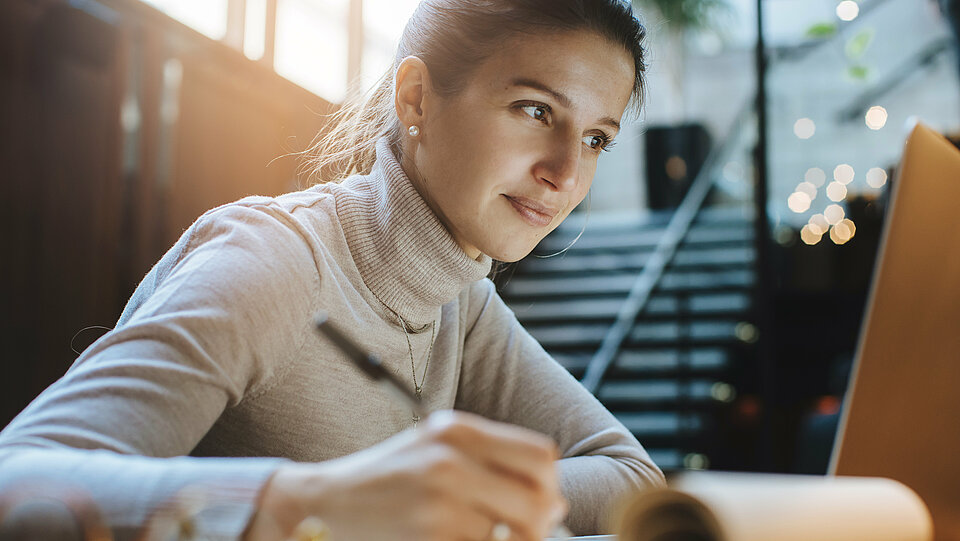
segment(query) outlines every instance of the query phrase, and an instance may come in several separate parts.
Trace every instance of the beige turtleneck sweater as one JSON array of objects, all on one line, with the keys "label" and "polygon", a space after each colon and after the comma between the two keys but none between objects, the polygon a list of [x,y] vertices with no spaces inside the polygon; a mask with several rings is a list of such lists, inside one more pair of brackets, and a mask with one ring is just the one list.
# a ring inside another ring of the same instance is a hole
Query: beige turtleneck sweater
[{"label": "beige turtleneck sweater", "polygon": [[407,341],[391,309],[413,326],[427,329],[410,336],[419,381],[424,369],[434,320],[437,332],[422,391],[427,410],[457,408],[552,435],[561,450],[560,473],[563,493],[571,505],[567,524],[575,533],[598,533],[613,502],[627,492],[662,482],[662,475],[633,436],[525,331],[485,277],[492,265],[487,255],[473,261],[460,248],[409,181],[384,139],[380,141],[372,174],[276,197],[251,197],[213,209],[199,218],[144,278],[124,310],[115,328],[87,349],[62,378],[46,390],[0,433],[0,492],[41,475],[55,484],[74,487],[94,500],[120,540],[133,537],[147,520],[160,521],[185,493],[204,492],[207,504],[197,520],[203,530],[221,539],[237,539],[249,519],[257,493],[282,460],[322,461],[362,450],[412,426],[412,413],[380,390],[311,328],[312,314],[323,308],[338,326],[381,357],[388,368],[414,385]]}]

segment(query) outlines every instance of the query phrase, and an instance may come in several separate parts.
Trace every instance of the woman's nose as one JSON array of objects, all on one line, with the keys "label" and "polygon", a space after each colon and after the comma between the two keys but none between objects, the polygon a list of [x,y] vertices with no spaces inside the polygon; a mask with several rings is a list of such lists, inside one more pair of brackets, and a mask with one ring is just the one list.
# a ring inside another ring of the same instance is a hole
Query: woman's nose
[{"label": "woman's nose", "polygon": [[536,173],[537,177],[553,186],[556,191],[564,192],[573,190],[577,185],[579,174],[582,142],[578,138],[572,143],[568,137],[566,141],[553,140],[538,165]]}]

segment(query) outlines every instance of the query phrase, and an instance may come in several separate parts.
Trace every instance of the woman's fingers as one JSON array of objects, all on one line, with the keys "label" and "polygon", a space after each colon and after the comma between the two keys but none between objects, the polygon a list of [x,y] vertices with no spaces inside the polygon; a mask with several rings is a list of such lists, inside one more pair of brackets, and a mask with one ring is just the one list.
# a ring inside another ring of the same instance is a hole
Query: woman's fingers
[{"label": "woman's fingers", "polygon": [[447,487],[452,493],[465,488],[464,497],[487,512],[495,520],[501,520],[512,526],[523,538],[540,539],[560,516],[566,512],[566,503],[560,494],[555,461],[557,457],[555,445],[549,438],[528,430],[483,419],[476,416],[443,412],[440,417],[429,423],[426,438],[446,449],[452,449],[463,457],[462,463],[447,468],[453,474],[439,477],[443,481],[461,485]]},{"label": "woman's fingers", "polygon": [[452,446],[484,465],[528,481],[547,490],[555,491],[558,487],[555,461],[559,458],[555,443],[545,435],[520,427],[491,421],[475,415],[459,412],[442,411],[431,414],[426,423],[426,432],[432,440]]},{"label": "woman's fingers", "polygon": [[[284,465],[268,483],[261,506],[263,511],[276,512],[286,532],[304,518],[314,516],[325,522],[337,538],[377,540],[404,538],[427,540],[438,539],[489,539],[495,524],[502,523],[509,528],[509,541],[540,541],[566,505],[558,488],[555,445],[546,437],[531,431],[487,420],[471,415],[442,412],[432,415],[418,430],[407,431],[365,450],[324,463]],[[247,539],[267,539],[271,536],[252,535]],[[506,527],[500,526],[496,533],[504,533]],[[251,528],[251,532],[262,532],[262,528]]]},{"label": "woman's fingers", "polygon": [[493,522],[503,522],[524,539],[542,539],[551,525],[555,504],[555,496],[513,476],[496,474],[454,448],[438,445],[425,477],[436,491],[456,499],[462,508],[479,510]]}]

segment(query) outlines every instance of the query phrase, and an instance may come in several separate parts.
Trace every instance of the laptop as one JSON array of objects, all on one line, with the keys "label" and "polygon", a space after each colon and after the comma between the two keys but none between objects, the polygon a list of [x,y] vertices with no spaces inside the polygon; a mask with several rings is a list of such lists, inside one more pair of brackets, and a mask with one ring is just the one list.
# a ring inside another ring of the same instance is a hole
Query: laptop
[{"label": "laptop", "polygon": [[[860,341],[832,455],[828,474],[893,478],[907,485],[924,500],[933,518],[936,541],[960,541],[960,151],[939,134],[919,123],[909,136],[894,183],[866,317],[860,333]],[[616,536],[572,537],[597,541],[614,541]]]},{"label": "laptop", "polygon": [[933,518],[936,541],[960,540],[960,151],[945,138],[919,123],[909,136],[893,187],[867,311],[828,473],[835,475],[878,476],[893,478],[914,489],[926,503]]}]

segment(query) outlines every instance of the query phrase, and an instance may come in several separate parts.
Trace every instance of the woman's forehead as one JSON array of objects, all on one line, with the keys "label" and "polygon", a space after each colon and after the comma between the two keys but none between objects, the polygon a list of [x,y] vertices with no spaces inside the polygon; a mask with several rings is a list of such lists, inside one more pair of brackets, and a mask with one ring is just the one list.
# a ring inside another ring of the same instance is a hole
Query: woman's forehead
[{"label": "woman's forehead", "polygon": [[509,92],[519,87],[536,88],[553,95],[565,107],[583,107],[589,103],[602,104],[604,109],[616,110],[618,119],[631,95],[635,79],[633,58],[622,46],[595,32],[583,31],[570,31],[557,33],[544,33],[519,36],[507,42],[478,69],[473,81],[486,83],[489,89],[498,92]]}]

